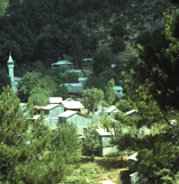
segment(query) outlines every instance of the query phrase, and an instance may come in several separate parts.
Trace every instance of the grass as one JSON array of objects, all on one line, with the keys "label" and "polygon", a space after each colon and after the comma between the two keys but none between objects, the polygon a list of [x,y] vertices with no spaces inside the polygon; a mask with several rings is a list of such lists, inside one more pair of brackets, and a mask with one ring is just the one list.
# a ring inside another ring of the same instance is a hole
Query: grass
[{"label": "grass", "polygon": [[126,167],[126,162],[116,158],[95,158],[94,161],[91,161],[87,159],[82,159],[78,167],[77,167],[69,178],[67,183],[72,184],[96,184],[102,184],[102,181],[109,180],[113,182],[115,184],[120,184],[119,181],[119,175],[120,171]]}]

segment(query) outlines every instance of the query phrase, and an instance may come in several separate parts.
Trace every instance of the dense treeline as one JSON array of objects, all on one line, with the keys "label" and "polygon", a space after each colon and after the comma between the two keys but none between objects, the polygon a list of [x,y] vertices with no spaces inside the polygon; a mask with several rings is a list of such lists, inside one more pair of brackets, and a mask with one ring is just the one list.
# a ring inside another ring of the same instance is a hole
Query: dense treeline
[{"label": "dense treeline", "polygon": [[[169,43],[163,36],[164,24],[162,13],[166,11],[166,8],[173,6],[167,1],[155,0],[149,3],[145,1],[142,2],[138,0],[133,1],[129,1],[106,0],[102,2],[98,0],[88,1],[79,0],[75,2],[70,1],[56,0],[51,1],[43,0],[36,1],[34,0],[10,0],[7,8],[7,0],[1,1],[1,14],[4,14],[0,18],[0,61],[4,66],[10,50],[12,52],[18,67],[16,74],[22,74],[24,70],[32,70],[40,63],[48,67],[50,63],[54,62],[57,58],[61,57],[65,54],[71,55],[77,65],[80,65],[81,58],[86,57],[95,57],[96,62],[95,67],[96,78],[91,79],[93,85],[104,89],[106,82],[113,78],[117,81],[126,79],[131,80],[129,74],[131,69],[137,72],[138,82],[142,79],[149,79],[149,84],[151,80],[153,87],[152,91],[163,104],[175,105],[177,96],[177,90],[173,89],[177,83],[177,65],[174,74],[169,64],[161,65],[163,59],[162,52],[160,58],[151,56],[157,54],[159,47],[161,48],[159,52],[166,48]],[[135,50],[135,43],[139,40],[141,45],[144,46],[144,52],[139,56],[134,57],[131,51]],[[157,64],[159,72],[164,69],[164,73],[160,75],[150,71],[155,69]],[[109,70],[111,63],[117,63],[118,68],[114,71]],[[6,73],[3,69],[2,73],[1,82],[7,81]],[[165,78],[165,73],[172,73],[167,80],[160,78]],[[167,94],[171,90],[175,91],[174,94]],[[140,68],[138,65],[140,62]]]},{"label": "dense treeline", "polygon": [[[138,24],[136,18],[138,17],[141,22],[144,11],[143,8],[148,7],[145,3],[126,1],[124,2],[115,0],[111,1],[106,0],[102,2],[98,0],[88,1],[79,0],[75,2],[58,0],[49,1],[43,0],[35,1],[23,0],[25,1],[11,0],[9,2],[9,6],[5,14],[1,19],[0,38],[0,57],[2,61],[6,60],[9,50],[12,50],[17,61],[23,63],[30,63],[38,59],[48,63],[65,53],[73,56],[79,62],[81,57],[92,56],[98,46],[105,43],[114,47],[114,50],[120,51],[122,43],[126,38],[131,36],[129,27],[133,25]],[[157,12],[163,5],[165,3],[161,3],[161,7],[157,3],[152,3],[151,7],[157,7],[156,10],[156,18],[161,14]],[[142,11],[138,14],[135,14],[140,7]]]}]

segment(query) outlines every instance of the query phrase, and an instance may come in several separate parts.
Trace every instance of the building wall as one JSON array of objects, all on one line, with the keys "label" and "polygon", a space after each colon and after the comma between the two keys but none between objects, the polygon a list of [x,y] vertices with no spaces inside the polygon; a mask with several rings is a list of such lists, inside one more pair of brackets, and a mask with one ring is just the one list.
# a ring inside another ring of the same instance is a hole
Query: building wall
[{"label": "building wall", "polygon": [[47,125],[51,128],[55,128],[57,125],[58,121],[58,117],[60,113],[64,112],[64,107],[61,105],[58,106],[54,108],[49,111],[48,112],[45,116],[46,116],[46,121]]}]

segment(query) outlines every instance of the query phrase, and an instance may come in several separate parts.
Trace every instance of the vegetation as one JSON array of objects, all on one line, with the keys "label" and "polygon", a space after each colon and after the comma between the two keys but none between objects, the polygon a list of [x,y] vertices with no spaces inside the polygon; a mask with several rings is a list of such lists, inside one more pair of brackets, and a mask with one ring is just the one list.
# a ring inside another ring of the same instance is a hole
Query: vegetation
[{"label": "vegetation", "polygon": [[[40,94],[40,90],[42,90],[42,94],[45,94],[42,96],[46,96],[47,97],[51,95],[55,94],[57,87],[56,89],[56,84],[53,80],[52,78],[47,75],[45,77],[42,73],[36,72],[29,72],[25,74],[19,84],[18,89],[19,96],[22,100],[27,101],[27,99],[31,96],[29,95],[33,95],[34,91],[36,91],[38,95],[38,91]],[[44,93],[43,91],[44,89]]]},{"label": "vegetation", "polygon": [[[100,106],[116,105],[120,112],[113,115],[101,116],[99,123],[102,128],[114,131],[114,137],[113,144],[118,146],[120,151],[129,154],[138,151],[138,161],[128,166],[130,171],[138,173],[140,184],[176,184],[179,180],[179,146],[179,115],[178,111],[179,105],[179,11],[179,2],[172,0],[130,0],[126,1],[116,0],[79,0],[75,2],[71,0],[0,0],[0,58],[1,62],[0,73],[0,85],[1,89],[0,98],[0,183],[11,184],[46,184],[67,183],[80,184],[95,183],[91,177],[97,179],[96,175],[101,174],[94,162],[95,171],[85,166],[81,168],[79,164],[80,151],[81,147],[75,128],[65,124],[61,124],[54,131],[45,126],[43,120],[32,121],[25,114],[19,102],[27,102],[31,105],[44,105],[48,103],[49,96],[56,96],[69,97],[63,83],[68,82],[77,82],[79,76],[75,73],[61,73],[49,70],[52,63],[59,59],[66,59],[68,55],[72,57],[73,64],[78,68],[82,68],[82,58],[94,58],[93,72],[89,79],[87,87],[80,96],[85,107],[89,113],[85,116],[94,115]],[[10,51],[16,62],[16,75],[23,77],[18,86],[17,97],[9,87],[4,88],[9,82],[6,65],[7,59]],[[99,138],[94,128],[89,128],[84,138],[82,150],[85,155],[93,155],[98,154],[100,145]],[[114,90],[114,85],[123,85],[125,96],[121,99],[117,99]],[[127,114],[125,113],[133,109],[135,113]],[[91,175],[86,174],[88,169]]]},{"label": "vegetation", "polygon": [[94,112],[103,100],[104,98],[104,94],[102,90],[95,88],[91,88],[93,89],[88,89],[84,91],[82,95],[83,97],[83,103],[85,106],[89,111],[93,111]]},{"label": "vegetation", "polygon": [[113,79],[109,80],[111,81],[108,81],[105,91],[105,98],[108,104],[112,104],[110,105],[114,104],[116,97],[115,90],[114,92],[114,87],[115,83]]},{"label": "vegetation", "polygon": [[63,177],[66,176],[72,167],[73,163],[78,161],[80,152],[79,151],[79,144],[76,132],[74,128],[67,125],[62,126],[55,130],[51,131],[40,122],[35,123],[35,124],[25,118],[20,107],[19,100],[13,92],[7,87],[0,95],[0,121],[1,129],[0,138],[1,146],[0,153],[1,157],[0,162],[0,182],[2,183],[17,184],[21,183],[26,184],[30,182],[33,183],[43,184],[50,183],[56,183],[62,181]]}]

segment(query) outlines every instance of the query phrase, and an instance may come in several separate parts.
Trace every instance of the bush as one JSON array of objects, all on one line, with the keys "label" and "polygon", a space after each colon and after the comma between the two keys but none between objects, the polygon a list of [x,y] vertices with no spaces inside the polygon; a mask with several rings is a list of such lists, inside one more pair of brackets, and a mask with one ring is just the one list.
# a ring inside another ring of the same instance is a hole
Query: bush
[{"label": "bush", "polygon": [[47,92],[49,96],[54,94],[56,91],[56,84],[52,78],[48,76],[44,76],[43,74],[36,72],[29,72],[27,73],[26,73],[20,82],[18,88],[18,92],[19,96],[23,101],[27,101],[27,100],[31,94],[33,90],[38,88],[42,89]]},{"label": "bush", "polygon": [[100,141],[99,135],[97,133],[95,128],[88,128],[85,133],[85,137],[83,141],[83,154],[85,155],[92,156],[96,155],[100,155],[101,144]]},{"label": "bush", "polygon": [[104,98],[104,92],[101,90],[96,88],[92,88],[90,89],[84,90],[82,94],[83,102],[84,106],[89,110],[94,112],[103,100]]}]

